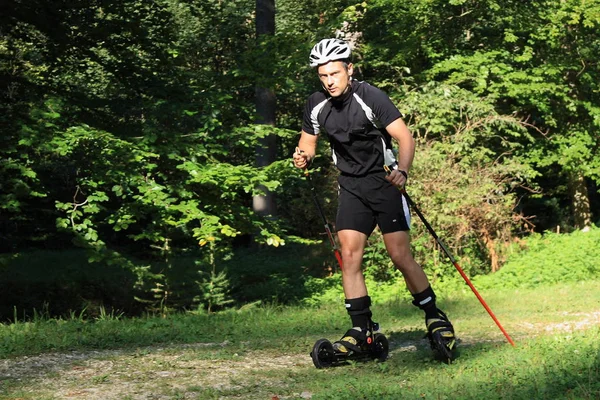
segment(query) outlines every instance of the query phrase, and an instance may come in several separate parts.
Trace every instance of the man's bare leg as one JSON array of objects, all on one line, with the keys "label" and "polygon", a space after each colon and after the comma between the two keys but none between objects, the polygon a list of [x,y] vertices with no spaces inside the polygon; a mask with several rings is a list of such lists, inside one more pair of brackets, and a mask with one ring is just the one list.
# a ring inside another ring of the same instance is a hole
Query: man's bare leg
[{"label": "man's bare leg", "polygon": [[442,354],[450,360],[452,357],[452,352],[456,343],[455,338],[454,329],[447,317],[442,311],[437,308],[435,293],[431,287],[428,279],[421,266],[414,260],[410,247],[410,238],[408,232],[394,232],[383,235],[386,248],[396,268],[400,270],[405,280],[407,287],[413,296],[413,304],[425,312],[425,321],[430,341],[433,346]]},{"label": "man's bare leg", "polygon": [[343,262],[344,266],[342,274],[342,281],[345,297],[345,306],[352,322],[352,328],[347,331],[340,340],[334,343],[334,347],[338,353],[348,353],[351,351],[361,351],[362,345],[367,339],[367,335],[370,335],[373,328],[371,318],[372,314],[370,310],[371,301],[368,294],[362,269],[362,264],[365,245],[366,245],[367,235],[358,231],[350,230],[339,230],[338,235],[340,243]]},{"label": "man's bare leg", "polygon": [[402,231],[388,233],[383,235],[385,245],[392,261],[396,267],[402,274],[406,282],[407,287],[412,294],[420,293],[429,287],[429,281],[421,266],[414,260],[410,247],[410,237],[408,232]]},{"label": "man's bare leg", "polygon": [[367,238],[365,234],[361,232],[352,230],[341,230],[337,232],[340,243],[343,262],[342,283],[346,299],[351,299],[363,297],[368,295],[362,270],[362,266],[363,256]]}]

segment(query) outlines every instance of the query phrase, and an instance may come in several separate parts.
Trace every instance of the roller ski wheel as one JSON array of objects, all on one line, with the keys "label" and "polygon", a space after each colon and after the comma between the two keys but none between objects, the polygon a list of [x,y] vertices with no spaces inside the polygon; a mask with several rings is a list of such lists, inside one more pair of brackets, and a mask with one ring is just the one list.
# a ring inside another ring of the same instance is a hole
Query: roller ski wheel
[{"label": "roller ski wheel", "polygon": [[436,355],[436,358],[446,363],[450,364],[456,357],[456,352],[457,340],[455,336],[454,329],[447,317],[442,311],[439,311],[439,318],[430,319],[426,321],[428,331],[427,335],[432,349]]},{"label": "roller ski wheel", "polygon": [[[336,342],[337,348],[328,339],[319,339],[315,344],[310,355],[316,368],[327,368],[344,364],[350,361],[356,361],[377,360],[381,362],[385,361],[388,357],[389,351],[389,343],[387,338],[382,333],[372,333],[366,336],[366,340],[359,346],[343,341]],[[341,352],[339,344],[347,347]]]},{"label": "roller ski wheel", "polygon": [[336,357],[333,345],[329,340],[325,339],[319,339],[314,345],[311,353],[311,357],[316,368],[321,369],[330,367],[336,363]]},{"label": "roller ski wheel", "polygon": [[385,335],[377,333],[374,335],[374,339],[373,348],[371,354],[372,358],[377,360],[381,362],[387,360],[389,353],[389,344],[388,340]]}]

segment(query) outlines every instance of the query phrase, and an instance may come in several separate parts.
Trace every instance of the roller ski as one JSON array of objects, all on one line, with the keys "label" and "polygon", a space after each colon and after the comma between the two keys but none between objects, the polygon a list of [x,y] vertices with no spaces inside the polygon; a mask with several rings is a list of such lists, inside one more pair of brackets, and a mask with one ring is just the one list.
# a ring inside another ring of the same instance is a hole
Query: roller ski
[{"label": "roller ski", "polygon": [[449,364],[456,358],[456,349],[457,341],[455,336],[454,329],[447,317],[442,311],[438,310],[438,317],[426,319],[427,333],[426,337],[429,339],[430,345],[437,358]]},{"label": "roller ski", "polygon": [[322,369],[344,364],[350,361],[362,361],[373,360],[384,361],[387,359],[389,351],[389,344],[387,338],[382,334],[378,332],[379,325],[373,322],[370,328],[359,330],[352,328],[338,341],[332,343],[327,339],[319,339],[315,344],[310,355],[316,368]]}]

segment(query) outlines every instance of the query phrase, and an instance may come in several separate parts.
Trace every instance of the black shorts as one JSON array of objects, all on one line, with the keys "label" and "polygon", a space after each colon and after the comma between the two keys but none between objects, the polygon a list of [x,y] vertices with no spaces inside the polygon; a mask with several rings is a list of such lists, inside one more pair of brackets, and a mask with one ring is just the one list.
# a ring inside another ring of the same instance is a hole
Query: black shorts
[{"label": "black shorts", "polygon": [[378,224],[382,233],[410,230],[410,214],[407,202],[399,190],[385,179],[385,172],[358,177],[340,175],[338,179],[339,187],[338,208],[336,220],[336,231],[348,229],[362,232],[369,236]]}]

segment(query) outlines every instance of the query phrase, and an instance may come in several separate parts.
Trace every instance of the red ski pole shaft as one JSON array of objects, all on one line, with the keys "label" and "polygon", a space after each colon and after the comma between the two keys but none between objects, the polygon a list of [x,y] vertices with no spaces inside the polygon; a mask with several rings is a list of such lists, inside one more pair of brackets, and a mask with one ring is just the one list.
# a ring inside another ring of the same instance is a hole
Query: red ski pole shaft
[{"label": "red ski pole shaft", "polygon": [[[471,289],[484,308],[512,346],[515,346],[515,343],[496,317],[491,309],[479,293],[463,270],[447,248],[443,241],[438,236],[414,202],[412,200],[406,191],[404,187],[398,187],[404,197],[417,214],[429,232],[450,260],[456,269]],[[385,169],[388,174],[392,172],[389,167],[385,166]]]},{"label": "red ski pole shaft", "polygon": [[343,271],[343,263],[341,253],[338,247],[333,234],[330,227],[323,210],[317,197],[315,188],[310,175],[307,169],[305,169],[304,172],[306,178],[309,182],[311,186],[310,189],[312,194],[313,200],[324,225],[325,230],[331,245],[333,249],[334,254],[341,270]]},{"label": "red ski pole shaft", "polygon": [[401,192],[409,204],[415,211],[426,227],[429,232],[434,238],[459,273],[473,292],[477,298],[509,342],[514,347],[515,343],[496,317],[491,309],[479,293],[463,270],[447,248],[441,239],[440,239],[419,209],[412,200],[404,188],[400,188]]},{"label": "red ski pole shaft", "polygon": [[[325,230],[333,250],[335,256],[341,271],[343,271],[343,265],[342,256],[340,251],[335,240],[335,238],[317,196],[315,187],[307,167],[303,171],[306,179],[309,183],[312,196],[314,202],[322,221],[324,225]],[[300,153],[303,151],[296,149]]]}]

